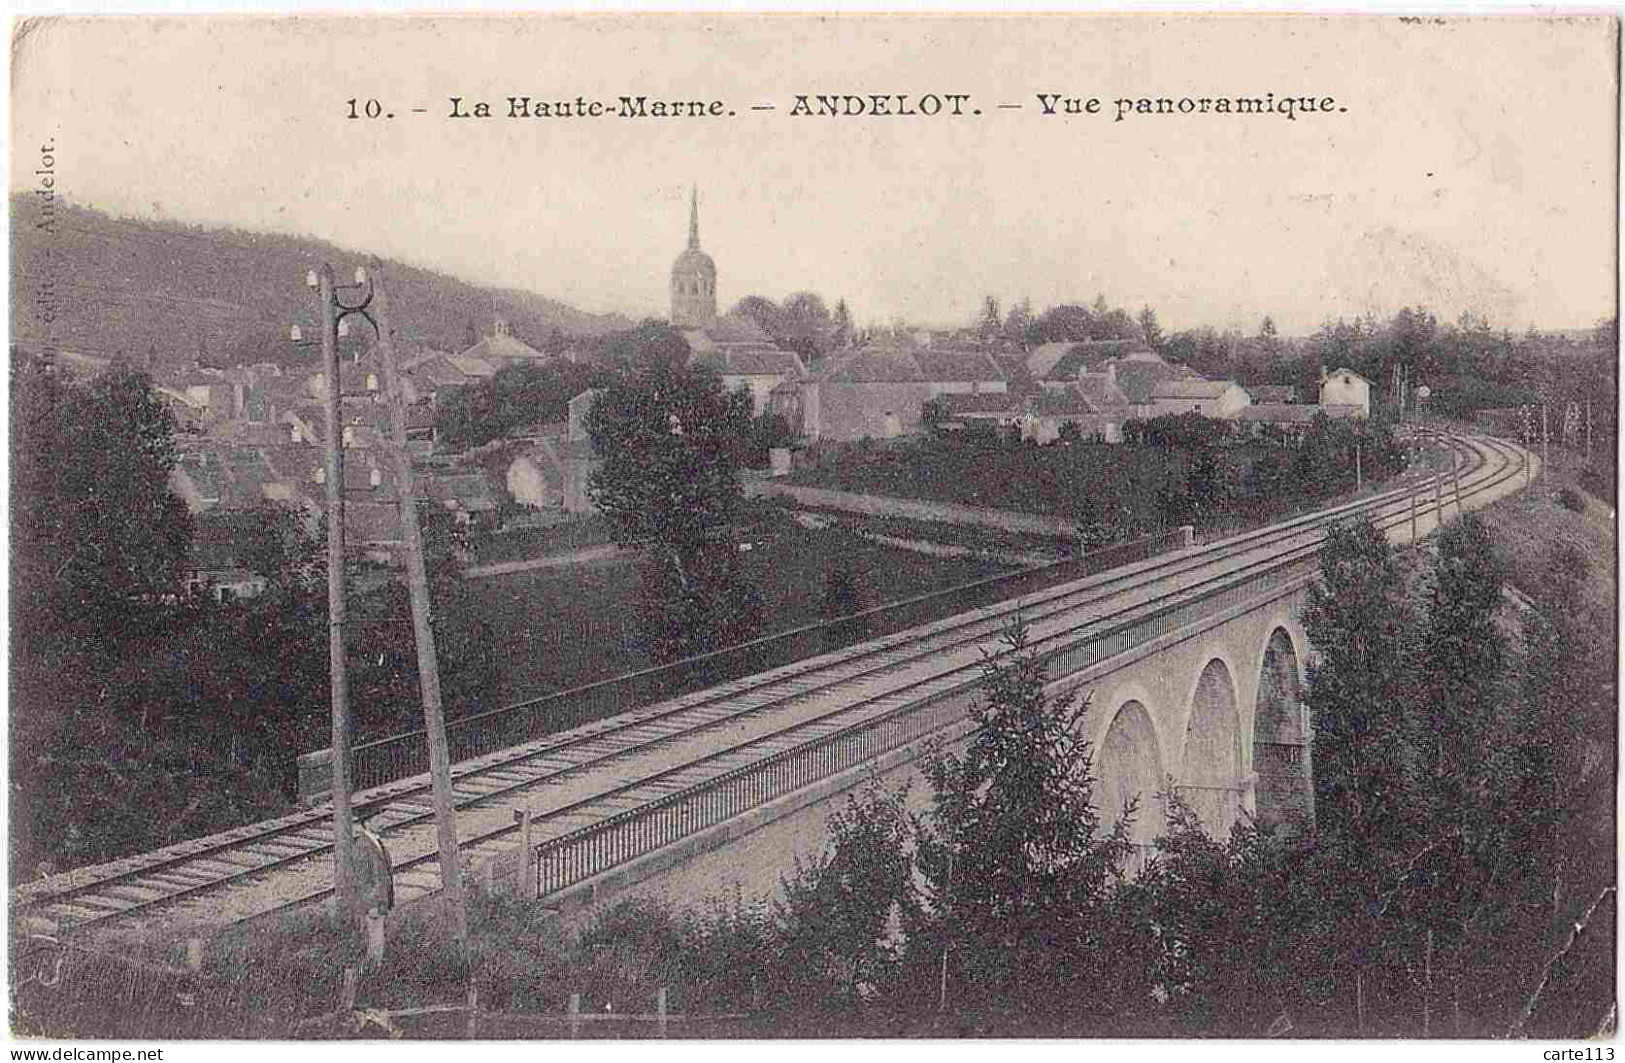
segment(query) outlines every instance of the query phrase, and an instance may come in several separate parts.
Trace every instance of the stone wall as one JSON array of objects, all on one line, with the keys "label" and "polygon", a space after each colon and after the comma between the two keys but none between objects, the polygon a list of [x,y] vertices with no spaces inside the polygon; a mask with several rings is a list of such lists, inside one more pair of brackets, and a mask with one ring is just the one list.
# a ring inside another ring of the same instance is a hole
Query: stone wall
[{"label": "stone wall", "polygon": [[745,483],[746,494],[752,497],[782,495],[810,507],[842,510],[878,517],[900,517],[918,520],[974,525],[1010,532],[1065,538],[1075,538],[1078,530],[1073,523],[1058,517],[968,506],[943,502],[925,501],[801,486],[769,481],[758,480]]}]

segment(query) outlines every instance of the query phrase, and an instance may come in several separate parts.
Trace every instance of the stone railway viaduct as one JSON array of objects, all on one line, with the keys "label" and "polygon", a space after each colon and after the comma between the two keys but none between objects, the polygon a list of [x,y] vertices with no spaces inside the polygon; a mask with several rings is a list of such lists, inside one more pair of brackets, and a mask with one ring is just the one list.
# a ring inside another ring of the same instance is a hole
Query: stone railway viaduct
[{"label": "stone railway viaduct", "polygon": [[[1157,797],[1170,788],[1197,813],[1210,833],[1222,838],[1243,815],[1292,829],[1312,819],[1312,732],[1300,696],[1309,647],[1298,615],[1316,571],[1313,556],[1278,579],[1260,580],[1226,596],[1239,601],[1080,668],[1088,638],[1047,656],[1051,693],[1076,690],[1091,702],[1086,718],[1098,780],[1097,793],[1107,825],[1116,822],[1126,799],[1139,803],[1130,831],[1143,857],[1161,832],[1166,806]],[[681,905],[696,905],[708,898],[773,894],[793,867],[792,855],[816,856],[827,842],[826,816],[875,779],[892,788],[910,779],[909,804],[918,811],[929,806],[929,788],[919,774],[920,759],[933,741],[962,745],[973,728],[967,720],[875,760],[759,806],[741,816],[546,898],[573,922],[618,899],[651,895]],[[523,868],[518,851],[492,862],[485,873],[492,886],[535,897],[534,869]]]}]

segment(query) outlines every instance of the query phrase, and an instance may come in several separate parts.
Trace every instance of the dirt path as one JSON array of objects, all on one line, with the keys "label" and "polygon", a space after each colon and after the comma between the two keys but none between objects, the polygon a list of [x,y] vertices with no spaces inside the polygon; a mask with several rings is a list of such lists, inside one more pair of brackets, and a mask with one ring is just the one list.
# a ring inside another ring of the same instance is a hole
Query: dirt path
[{"label": "dirt path", "polygon": [[595,563],[629,563],[633,558],[621,554],[618,547],[613,544],[600,544],[571,551],[516,561],[494,563],[469,567],[464,572],[465,577],[474,578],[499,575],[537,569]]}]

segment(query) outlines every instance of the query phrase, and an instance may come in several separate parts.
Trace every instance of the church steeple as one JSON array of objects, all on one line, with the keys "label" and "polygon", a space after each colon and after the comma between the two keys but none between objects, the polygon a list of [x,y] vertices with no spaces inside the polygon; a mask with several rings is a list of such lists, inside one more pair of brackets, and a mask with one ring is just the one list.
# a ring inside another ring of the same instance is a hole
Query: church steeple
[{"label": "church steeple", "polygon": [[671,322],[677,328],[704,328],[713,324],[717,317],[716,294],[716,267],[714,261],[700,248],[697,197],[697,184],[691,188],[691,206],[688,245],[673,264],[671,275]]}]

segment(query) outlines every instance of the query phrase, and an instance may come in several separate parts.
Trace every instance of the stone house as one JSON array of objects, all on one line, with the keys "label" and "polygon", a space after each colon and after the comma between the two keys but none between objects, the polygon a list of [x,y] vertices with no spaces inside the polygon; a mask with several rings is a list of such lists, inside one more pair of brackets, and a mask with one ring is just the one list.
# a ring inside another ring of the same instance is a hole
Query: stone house
[{"label": "stone house", "polygon": [[1232,381],[1210,381],[1198,379],[1175,379],[1159,382],[1151,390],[1151,417],[1182,414],[1194,412],[1213,419],[1233,419],[1253,401],[1247,391]]},{"label": "stone house", "polygon": [[768,411],[772,390],[787,382],[798,383],[807,377],[807,370],[796,353],[765,344],[736,347],[717,347],[704,354],[697,354],[691,363],[709,368],[718,374],[726,391],[748,390],[752,398],[753,416],[759,416]]},{"label": "stone house", "polygon": [[509,463],[505,477],[508,492],[517,502],[538,510],[571,515],[584,515],[596,512],[587,490],[590,476],[603,465],[592,446],[583,422],[599,391],[590,388],[570,400],[568,421],[563,432],[557,436],[545,435],[536,438],[532,446]]},{"label": "stone house", "polygon": [[[1002,394],[1008,392],[1008,379],[994,358],[984,353],[967,351],[921,351],[895,347],[864,347],[840,355],[799,387],[799,419],[791,418],[792,428],[799,422],[802,435],[809,440],[853,441],[864,438],[891,439],[920,430],[923,403],[942,395],[967,394]],[[788,410],[795,405],[775,392],[771,406]]]}]

